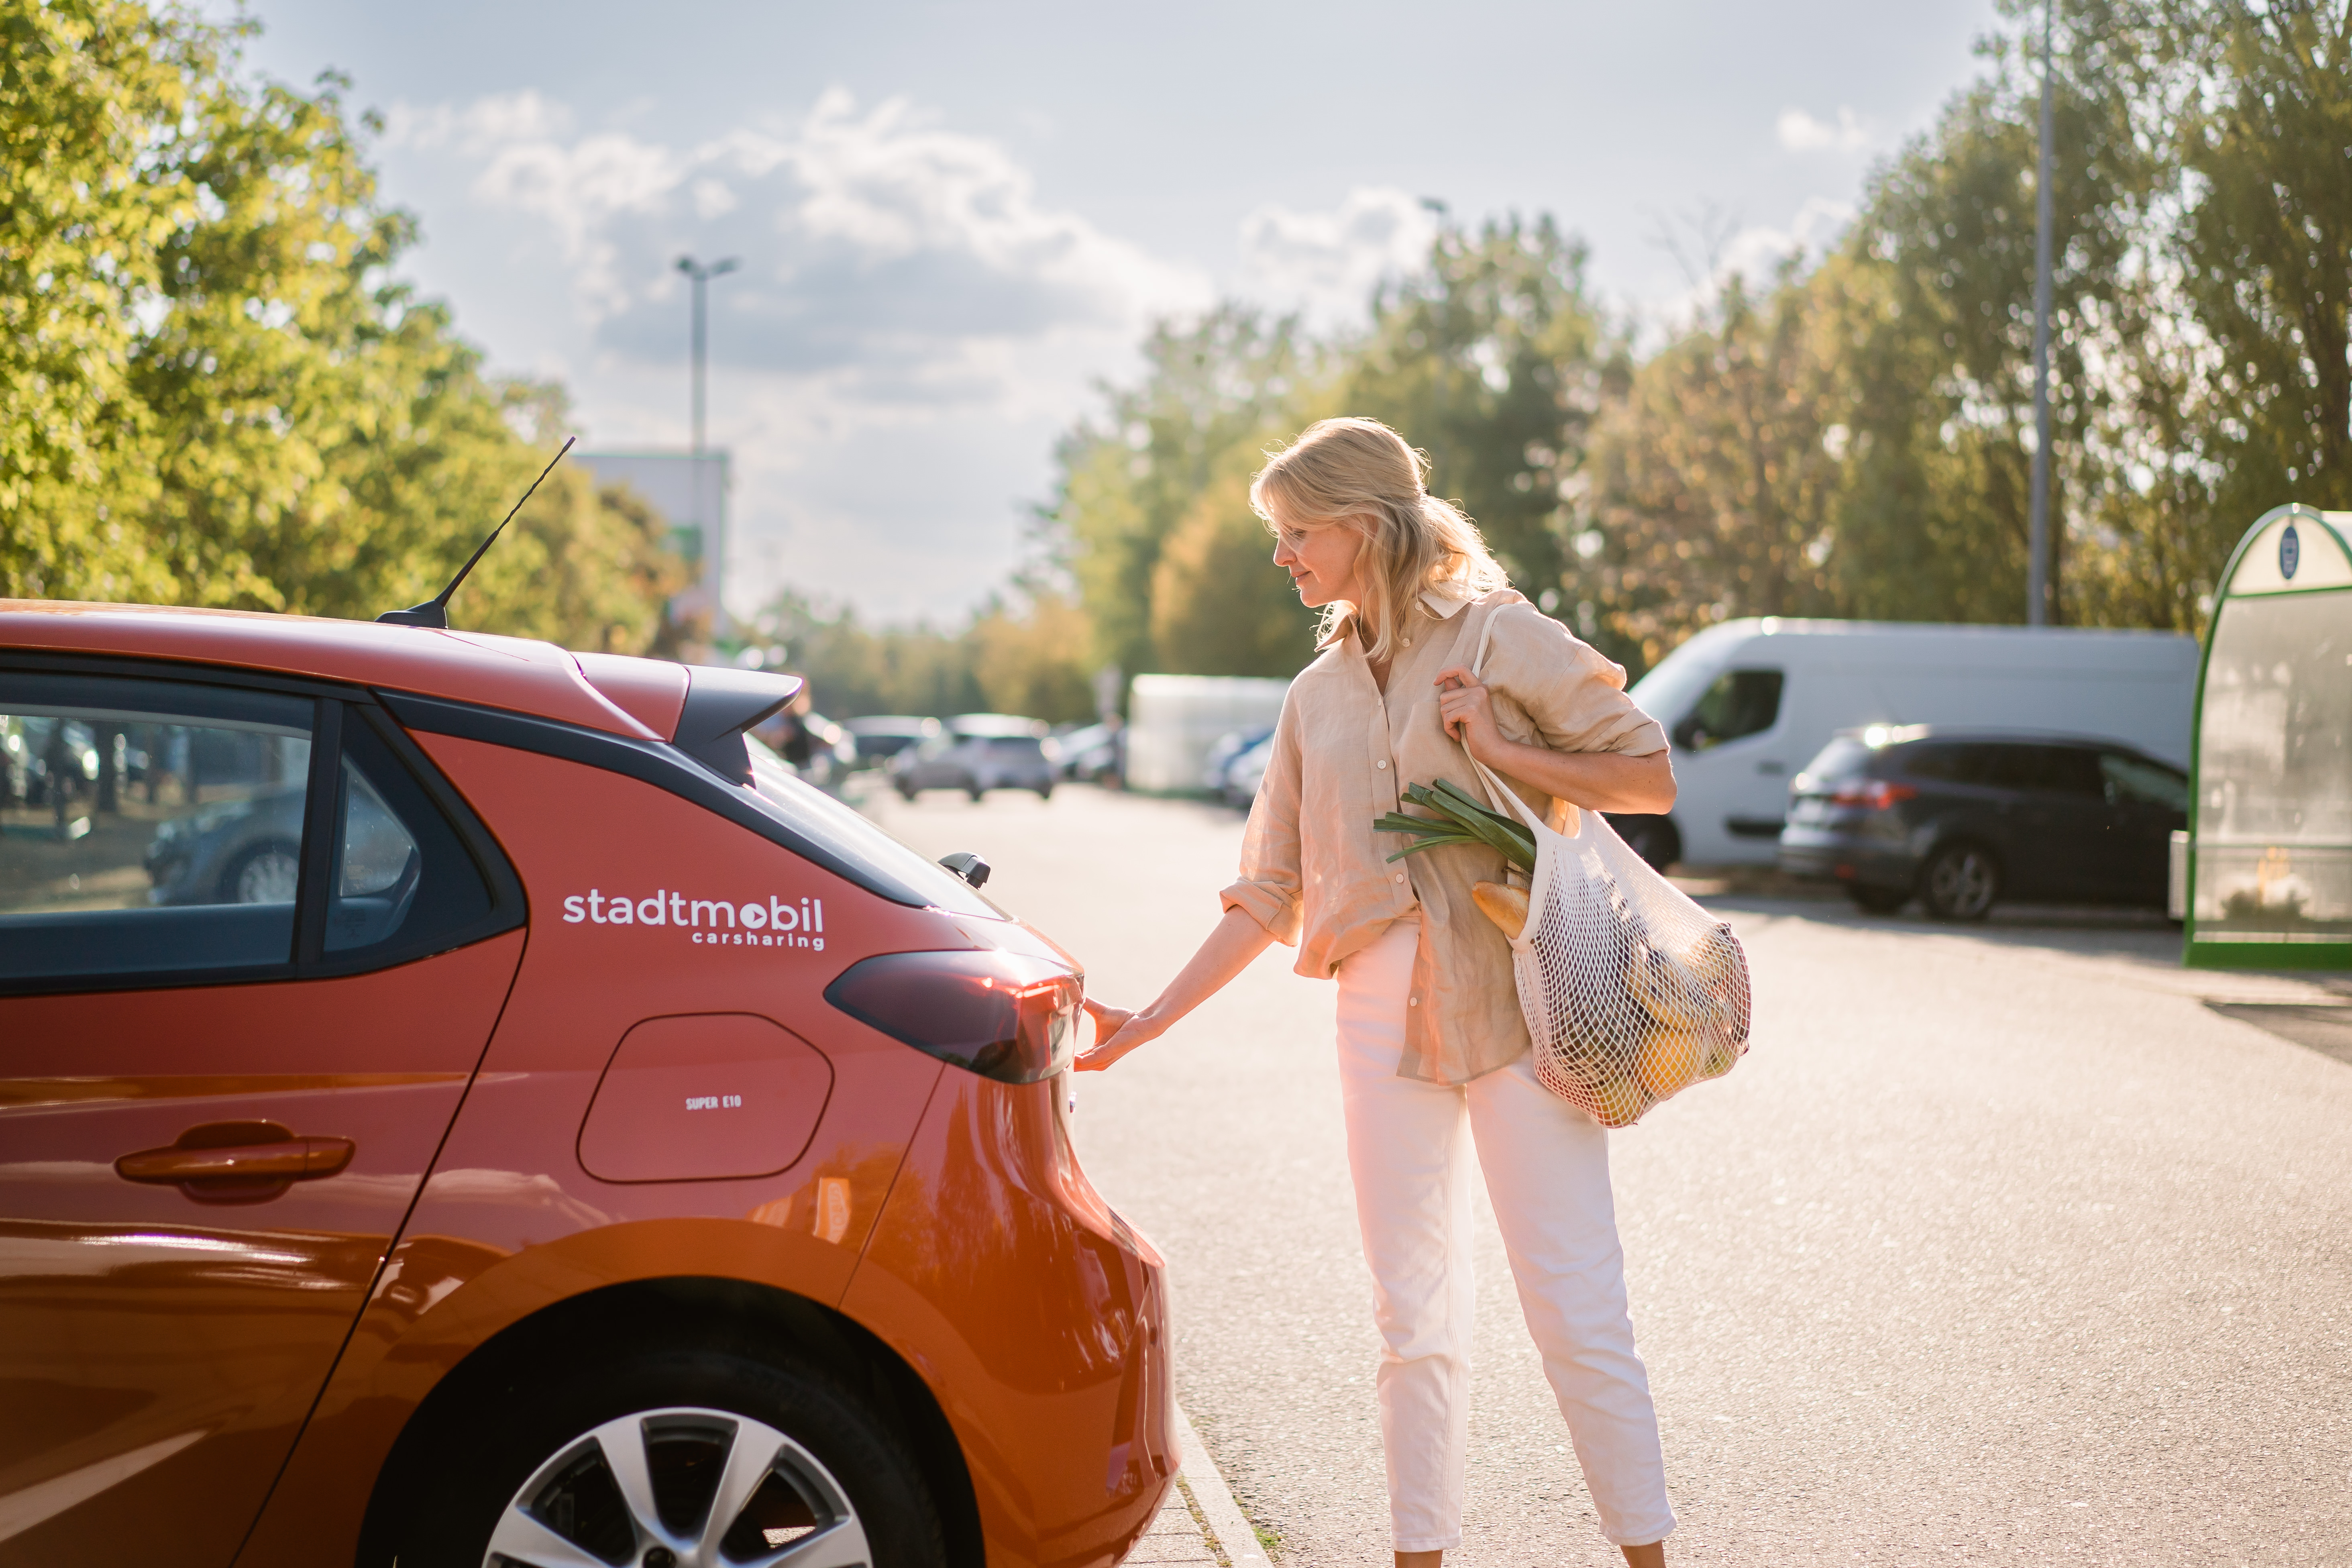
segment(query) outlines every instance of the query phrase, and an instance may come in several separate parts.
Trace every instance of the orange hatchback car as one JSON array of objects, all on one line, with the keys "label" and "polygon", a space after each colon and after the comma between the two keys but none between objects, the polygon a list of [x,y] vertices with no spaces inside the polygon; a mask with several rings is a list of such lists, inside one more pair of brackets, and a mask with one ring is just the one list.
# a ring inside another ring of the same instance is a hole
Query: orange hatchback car
[{"label": "orange hatchback car", "polygon": [[0,1563],[572,1568],[743,1564],[1091,1568],[1118,1560],[1151,1519],[1174,1470],[1161,1261],[1089,1186],[1073,1154],[1064,1098],[1083,978],[1069,956],[791,772],[743,732],[794,694],[792,679],[599,655],[458,631],[223,613],[0,601]]}]

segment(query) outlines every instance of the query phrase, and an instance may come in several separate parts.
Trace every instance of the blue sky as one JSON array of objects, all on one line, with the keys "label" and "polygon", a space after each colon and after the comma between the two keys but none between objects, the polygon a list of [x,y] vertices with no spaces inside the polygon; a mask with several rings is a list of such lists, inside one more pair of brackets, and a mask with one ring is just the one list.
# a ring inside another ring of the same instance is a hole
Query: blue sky
[{"label": "blue sky", "polygon": [[1872,168],[1979,70],[1971,44],[1994,20],[1987,0],[1664,5],[929,5],[670,4],[252,0],[254,68],[299,84],[333,67],[388,124],[375,149],[388,198],[418,213],[425,237],[405,269],[503,369],[563,380],[587,446],[683,444],[688,423],[686,289],[670,266],[678,253],[741,257],[743,271],[713,286],[711,435],[736,455],[731,603],[744,610],[787,581],[881,618],[954,617],[1002,582],[1019,558],[1025,505],[1050,493],[1053,439],[1134,364],[1133,346],[1150,321],[1234,294],[1339,326],[1360,319],[1368,289],[1426,243],[1429,197],[1463,217],[1549,211],[1591,245],[1591,279],[1613,309],[1657,325],[1685,309],[1694,283],[1659,237],[1712,212],[1732,235],[1726,257],[1749,265],[1835,235]]}]

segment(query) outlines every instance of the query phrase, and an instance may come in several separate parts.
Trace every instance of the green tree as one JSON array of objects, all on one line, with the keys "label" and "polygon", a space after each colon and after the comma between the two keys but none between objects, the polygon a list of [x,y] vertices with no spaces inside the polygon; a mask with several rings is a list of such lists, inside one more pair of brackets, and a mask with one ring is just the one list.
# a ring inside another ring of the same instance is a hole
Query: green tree
[{"label": "green tree", "polygon": [[1153,639],[1153,588],[1163,549],[1196,500],[1234,453],[1253,454],[1287,431],[1288,413],[1319,371],[1291,318],[1272,321],[1244,307],[1227,303],[1187,326],[1160,323],[1142,345],[1146,374],[1133,387],[1106,388],[1107,413],[1076,426],[1056,449],[1060,478],[1045,516],[1093,626],[1097,658],[1130,673],[1171,668]]},{"label": "green tree", "polygon": [[1023,588],[1012,599],[995,598],[977,616],[966,637],[973,673],[988,710],[1024,715],[1053,722],[1090,721],[1097,710],[1091,679],[1092,626],[1083,609],[1065,593]]},{"label": "green tree", "polygon": [[1528,226],[1516,216],[1486,223],[1475,234],[1450,224],[1441,228],[1423,268],[1375,293],[1370,338],[1353,348],[1338,411],[1383,419],[1431,456],[1433,489],[1456,501],[1475,521],[1517,585],[1535,596],[1557,592],[1564,565],[1562,489],[1577,474],[1589,426],[1623,367],[1622,349],[1606,332],[1583,281],[1586,250],[1546,216]]},{"label": "green tree", "polygon": [[156,294],[164,238],[194,215],[194,192],[173,170],[192,81],[215,68],[213,36],[132,3],[38,4],[10,0],[0,7],[0,592],[37,596],[83,594],[110,596],[158,592],[168,579],[152,562],[136,516],[153,493],[153,431],[126,387],[137,331],[131,306]]},{"label": "green tree", "polygon": [[1640,365],[1595,426],[1590,463],[1591,529],[1577,535],[1579,563],[1568,571],[1567,586],[1579,604],[1609,606],[1583,629],[1595,644],[1637,670],[1654,663],[1692,627],[1733,616],[1835,614],[1841,601],[1826,564],[1832,542],[1826,525],[1843,479],[1843,451],[1832,424],[1845,411],[1836,385],[1836,349],[1823,289],[1808,286],[1792,261],[1760,300],[1734,277],[1710,309],[1709,318]]},{"label": "green tree", "polygon": [[[388,272],[415,233],[411,218],[383,205],[336,79],[308,93],[241,76],[236,45],[249,26],[216,27],[186,10],[105,0],[0,0],[0,594],[113,598],[363,616],[434,593],[530,481],[554,444],[562,398],[553,389],[492,382],[440,308],[417,300]],[[678,575],[658,549],[659,524],[637,500],[596,491],[583,476],[552,479],[454,609],[464,623],[594,646],[644,646]]]},{"label": "green tree", "polygon": [[1171,673],[1264,676],[1293,674],[1313,658],[1317,615],[1302,606],[1286,574],[1272,563],[1273,537],[1248,504],[1249,484],[1263,458],[1255,448],[1239,445],[1222,457],[1210,479],[1174,525],[1161,551],[1150,586],[1151,632],[1162,669]]}]

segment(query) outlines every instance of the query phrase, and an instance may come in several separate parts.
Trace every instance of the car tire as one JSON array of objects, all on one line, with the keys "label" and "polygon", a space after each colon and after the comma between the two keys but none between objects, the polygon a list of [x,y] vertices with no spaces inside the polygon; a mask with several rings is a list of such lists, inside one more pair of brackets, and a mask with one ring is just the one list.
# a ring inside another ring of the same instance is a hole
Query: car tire
[{"label": "car tire", "polygon": [[[857,1531],[821,1555],[831,1561],[861,1560],[880,1568],[944,1568],[945,1548],[937,1509],[918,1465],[896,1427],[832,1378],[804,1364],[774,1364],[725,1350],[647,1351],[522,1388],[506,1387],[495,1406],[480,1412],[420,1486],[395,1560],[439,1568],[485,1568],[500,1562],[589,1559],[639,1563],[750,1560],[820,1532]],[[625,1470],[646,1479],[633,1500],[615,1478]],[[720,1489],[739,1501],[733,1518],[718,1519]]]},{"label": "car tire", "polygon": [[977,784],[967,786],[968,797],[972,804],[980,804],[983,799],[985,792],[982,786]]},{"label": "car tire", "polygon": [[223,869],[217,883],[217,902],[235,904],[292,902],[296,897],[299,873],[299,847],[289,840],[270,839],[257,842],[238,852]]},{"label": "car tire", "polygon": [[1848,886],[1846,891],[1853,903],[1863,912],[1879,915],[1892,915],[1900,911],[1911,898],[1911,890],[1854,884]]},{"label": "car tire", "polygon": [[1037,788],[1036,793],[1041,801],[1050,801],[1054,792],[1052,784],[1046,784]]},{"label": "car tire", "polygon": [[898,793],[905,802],[910,805],[915,803],[919,791],[903,784],[896,786]]},{"label": "car tire", "polygon": [[1941,846],[1930,858],[1921,878],[1922,897],[1929,913],[1939,920],[1967,921],[1984,920],[1999,898],[2002,879],[1998,862],[1988,849],[1973,842],[1960,841]]}]

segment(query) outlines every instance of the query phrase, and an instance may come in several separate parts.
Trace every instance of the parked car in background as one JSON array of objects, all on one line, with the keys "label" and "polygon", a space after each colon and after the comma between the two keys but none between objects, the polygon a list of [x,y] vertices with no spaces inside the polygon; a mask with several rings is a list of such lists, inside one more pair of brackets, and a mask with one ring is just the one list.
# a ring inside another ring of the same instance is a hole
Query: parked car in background
[{"label": "parked car in background", "polygon": [[855,754],[850,765],[856,769],[879,768],[899,752],[941,731],[940,721],[934,718],[897,715],[871,715],[844,721],[842,724]]},{"label": "parked car in background", "polygon": [[2131,747],[2095,739],[1923,726],[1874,726],[1841,732],[1810,762],[1793,783],[1787,826],[1780,837],[1779,864],[1797,876],[1836,880],[1863,910],[1892,914],[1916,895],[1938,919],[1978,920],[2001,900],[2119,903],[2162,908],[2166,900],[2170,835],[2185,826],[2189,783],[2183,771]]},{"label": "parked car in background", "polygon": [[1233,759],[1224,771],[1224,782],[1221,789],[1221,796],[1227,804],[1246,808],[1252,805],[1262,785],[1273,752],[1274,740],[1269,731],[1265,737]]},{"label": "parked car in background", "polygon": [[2195,637],[2161,632],[1897,624],[1764,617],[1726,621],[1689,638],[1645,675],[1629,693],[1672,736],[1678,797],[1670,815],[1611,816],[1625,841],[1653,864],[1772,864],[1784,822],[1792,773],[1842,730],[1874,724],[2011,728],[2101,737],[2179,765],[2189,761],[2189,716],[2200,653]]},{"label": "parked car in background", "polygon": [[[124,801],[85,833],[0,836],[0,1563],[97,1568],[152,1563],[259,1568],[619,1564],[1105,1568],[1129,1552],[1175,1482],[1164,1263],[1087,1182],[1067,1123],[1083,978],[1067,953],[793,772],[746,732],[796,695],[793,677],[585,653],[528,639],[289,616],[0,600],[0,725],[167,736],[171,785],[195,853],[158,903],[140,870],[150,836]],[[265,899],[226,872],[234,838],[283,826],[299,866]],[[248,809],[209,818],[218,787]]]},{"label": "parked car in background", "polygon": [[1081,780],[1116,786],[1123,777],[1125,725],[1115,722],[1103,722],[1072,729],[1055,738],[1059,755],[1057,764],[1060,776],[1066,780]]},{"label": "parked car in background", "polygon": [[1043,799],[1050,799],[1055,784],[1057,750],[1052,739],[1033,734],[960,734],[950,732],[935,736],[895,756],[887,766],[891,784],[909,802],[924,789],[949,788],[962,790],[976,802],[990,789],[1013,788],[1034,791]]},{"label": "parked car in background", "polygon": [[953,715],[941,722],[944,733],[962,737],[1046,738],[1049,727],[1038,720],[1018,715],[982,712]]},{"label": "parked car in background", "polygon": [[268,788],[247,798],[222,800],[199,805],[187,815],[159,823],[143,855],[143,866],[152,881],[149,899],[155,905],[292,903],[296,895],[306,792],[302,785]]},{"label": "parked car in background", "polygon": [[1273,725],[1257,725],[1228,731],[1212,743],[1204,759],[1201,779],[1202,786],[1223,800],[1231,798],[1232,793],[1228,772],[1235,760],[1270,737],[1273,732]]}]

